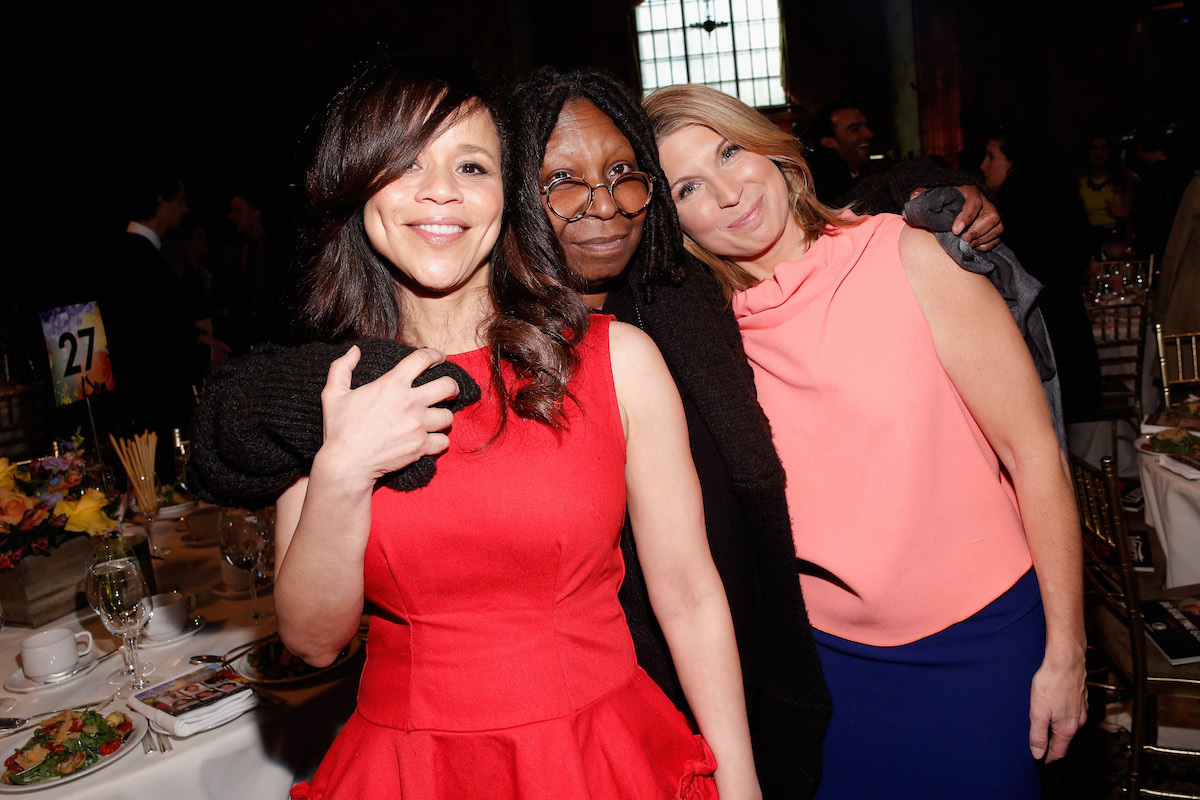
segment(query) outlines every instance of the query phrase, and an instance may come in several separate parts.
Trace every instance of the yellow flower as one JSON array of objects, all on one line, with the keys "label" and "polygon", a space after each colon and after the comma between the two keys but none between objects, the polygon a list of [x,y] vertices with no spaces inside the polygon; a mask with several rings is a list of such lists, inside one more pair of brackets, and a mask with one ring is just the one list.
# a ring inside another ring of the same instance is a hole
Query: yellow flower
[{"label": "yellow flower", "polygon": [[9,462],[8,457],[0,457],[0,489],[15,490],[15,475],[17,467]]},{"label": "yellow flower", "polygon": [[118,523],[103,512],[108,500],[102,491],[89,488],[79,500],[62,500],[54,507],[54,516],[67,515],[65,530],[73,532],[85,532],[93,536],[102,534],[116,527]]}]

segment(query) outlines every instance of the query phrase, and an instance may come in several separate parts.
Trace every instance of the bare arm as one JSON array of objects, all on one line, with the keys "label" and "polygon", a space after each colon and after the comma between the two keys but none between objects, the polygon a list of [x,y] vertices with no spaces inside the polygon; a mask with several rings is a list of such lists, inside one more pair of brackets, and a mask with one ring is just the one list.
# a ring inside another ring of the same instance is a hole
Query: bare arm
[{"label": "bare arm", "polygon": [[453,416],[449,410],[430,407],[457,394],[457,384],[446,376],[413,388],[412,381],[425,369],[444,360],[438,351],[416,350],[379,379],[351,391],[351,374],[359,358],[358,348],[353,349],[332,363],[322,398],[324,441],[314,460],[311,473],[284,492],[277,505],[275,602],[281,638],[290,650],[314,666],[329,665],[358,628],[364,604],[363,559],[370,529],[370,505],[374,484],[381,476],[448,447],[448,438],[441,431],[448,427]]},{"label": "bare arm", "polygon": [[691,457],[682,407],[674,384],[654,344],[640,330],[615,322],[610,329],[613,372],[627,440],[626,475],[629,515],[652,606],[666,638],[690,707],[717,759],[716,785],[723,800],[761,797],[751,749],[739,659],[726,597],[708,549],[699,484]]},{"label": "bare arm", "polygon": [[1082,564],[1080,531],[1066,462],[1058,444],[1041,386],[1027,349],[1004,301],[984,277],[958,268],[928,232],[906,227],[900,238],[900,256],[918,301],[930,325],[938,356],[952,382],[1012,479],[1041,592],[1047,628],[1047,642],[1043,661],[1032,682],[1030,747],[1035,759],[1045,754],[1049,762],[1063,756],[1074,733],[1085,719],[1084,659],[1085,641],[1082,618]]}]

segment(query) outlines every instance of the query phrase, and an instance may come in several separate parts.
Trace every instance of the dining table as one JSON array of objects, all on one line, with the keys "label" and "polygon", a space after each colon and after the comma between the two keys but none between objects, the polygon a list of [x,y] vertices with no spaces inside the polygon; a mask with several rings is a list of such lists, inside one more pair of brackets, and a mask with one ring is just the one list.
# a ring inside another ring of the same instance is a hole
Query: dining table
[{"label": "dining table", "polygon": [[1170,469],[1162,463],[1162,456],[1139,449],[1138,469],[1145,505],[1145,520],[1155,531],[1166,558],[1164,588],[1169,588],[1200,583],[1200,479],[1190,479],[1182,474],[1186,469]]},{"label": "dining table", "polygon": [[[184,737],[147,734],[147,742],[126,741],[116,755],[102,759],[103,766],[71,780],[55,780],[33,788],[0,785],[0,798],[7,792],[27,792],[56,800],[150,800],[223,800],[245,798],[285,800],[292,784],[310,777],[344,722],[353,711],[365,648],[359,647],[354,657],[306,679],[256,682],[259,705],[220,726]],[[155,536],[161,554],[152,561],[158,592],[176,590],[196,596],[197,628],[171,641],[138,647],[139,660],[155,663],[151,684],[198,669],[188,659],[197,654],[223,654],[274,633],[273,615],[252,623],[249,592],[232,590],[222,579],[218,544],[190,535],[184,520]],[[118,688],[108,677],[124,663],[120,654],[104,659],[87,671],[61,683],[27,690],[29,681],[21,682],[19,659],[21,642],[39,630],[7,626],[0,633],[0,670],[7,677],[0,701],[13,707],[2,715],[28,718],[97,701],[110,702]],[[95,659],[113,651],[121,642],[104,630],[96,613],[84,607],[38,628],[60,627],[93,633]],[[28,740],[31,729],[4,739],[2,760]],[[269,587],[260,588],[259,604],[270,607]]]}]

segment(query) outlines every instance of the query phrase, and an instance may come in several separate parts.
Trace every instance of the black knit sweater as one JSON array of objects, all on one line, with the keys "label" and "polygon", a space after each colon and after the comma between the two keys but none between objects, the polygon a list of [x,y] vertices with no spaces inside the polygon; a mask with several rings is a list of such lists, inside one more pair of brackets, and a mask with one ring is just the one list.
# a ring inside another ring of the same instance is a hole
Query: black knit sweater
[{"label": "black knit sweater", "polygon": [[[246,356],[212,370],[192,423],[187,487],[204,500],[230,506],[258,507],[270,504],[294,481],[309,471],[324,438],[320,394],[325,384],[330,363],[356,344],[362,353],[352,376],[352,389],[372,381],[390,370],[416,348],[392,340],[366,339],[342,344],[311,343],[294,349],[267,344]],[[479,399],[481,390],[469,374],[449,361],[427,369],[413,383],[418,386],[445,374],[457,381],[459,394],[441,405],[455,411]],[[436,456],[429,455],[381,479],[379,484],[405,492],[427,484],[436,472]]]}]

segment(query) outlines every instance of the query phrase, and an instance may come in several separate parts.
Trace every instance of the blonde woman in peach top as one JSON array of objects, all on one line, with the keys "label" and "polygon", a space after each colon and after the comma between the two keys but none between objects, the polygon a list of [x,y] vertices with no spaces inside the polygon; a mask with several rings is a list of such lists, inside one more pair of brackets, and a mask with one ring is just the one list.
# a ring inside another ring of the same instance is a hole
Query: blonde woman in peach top
[{"label": "blonde woman in peach top", "polygon": [[984,277],[958,268],[928,232],[909,227],[898,215],[859,218],[820,206],[811,190],[811,177],[797,142],[738,100],[700,85],[659,89],[645,101],[688,248],[711,268],[727,290],[785,471],[800,578],[834,704],[818,798],[909,797],[1038,798],[1038,761],[1060,758],[1086,714],[1078,525],[1066,467],[1038,376],[1005,302]]}]

